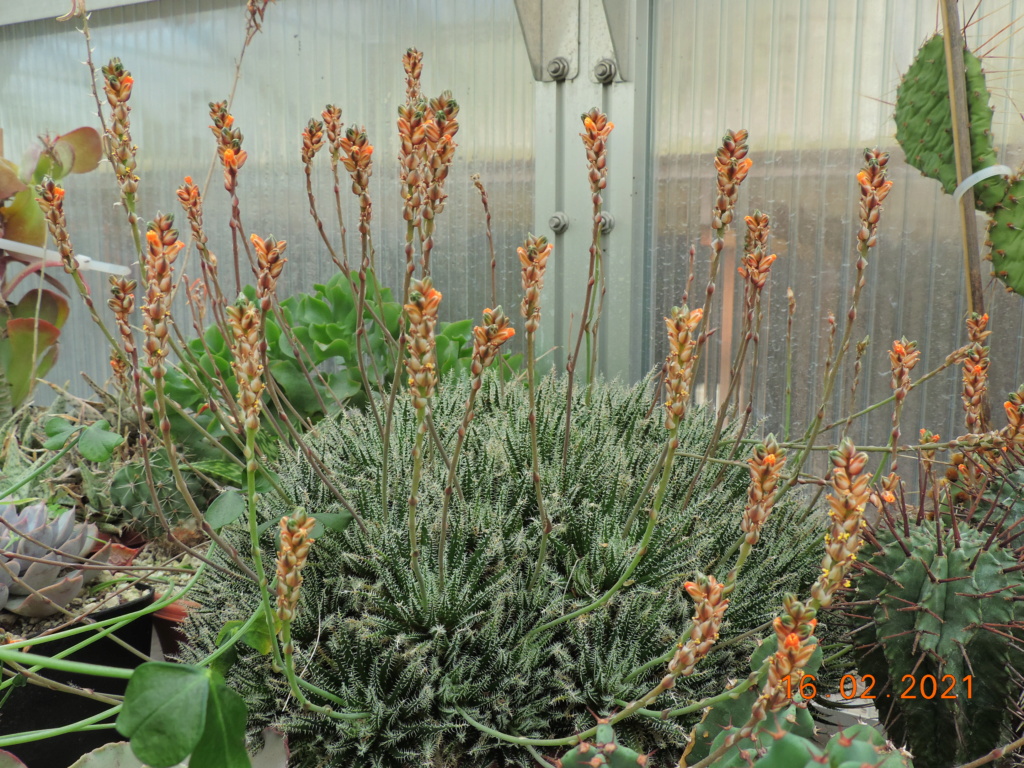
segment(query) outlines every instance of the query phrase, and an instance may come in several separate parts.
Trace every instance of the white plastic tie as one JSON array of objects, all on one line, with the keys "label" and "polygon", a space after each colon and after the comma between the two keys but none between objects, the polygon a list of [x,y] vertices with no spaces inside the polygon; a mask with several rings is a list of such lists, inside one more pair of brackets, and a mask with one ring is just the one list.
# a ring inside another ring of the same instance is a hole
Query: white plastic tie
[{"label": "white plastic tie", "polygon": [[1011,176],[1013,173],[1013,169],[1005,165],[993,165],[973,173],[962,181],[957,187],[953,194],[955,203],[959,204],[960,200],[966,191],[982,181],[995,176]]},{"label": "white plastic tie", "polygon": [[[131,271],[128,266],[114,264],[93,259],[88,256],[79,254],[74,257],[80,270],[89,270],[124,276],[130,275]],[[29,256],[46,259],[56,256],[55,252],[11,240],[0,238],[0,249],[9,250]]]}]

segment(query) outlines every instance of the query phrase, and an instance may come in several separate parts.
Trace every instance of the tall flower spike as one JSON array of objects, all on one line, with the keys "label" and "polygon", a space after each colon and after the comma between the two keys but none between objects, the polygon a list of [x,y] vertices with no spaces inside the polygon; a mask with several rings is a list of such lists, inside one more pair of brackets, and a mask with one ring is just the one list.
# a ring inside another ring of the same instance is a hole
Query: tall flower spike
[{"label": "tall flower spike", "polygon": [[237,173],[244,165],[247,159],[247,152],[241,148],[243,137],[239,129],[234,127],[234,117],[227,111],[227,102],[210,102],[210,113],[213,123],[211,130],[217,140],[218,155],[224,170],[225,189],[233,195],[237,187]]},{"label": "tall flower spike", "polygon": [[346,130],[345,135],[340,141],[341,148],[344,153],[343,162],[352,179],[352,192],[359,198],[360,208],[360,234],[366,236],[369,232],[369,223],[371,219],[372,204],[369,195],[369,180],[372,174],[372,159],[373,147],[369,142],[365,128],[350,127]]},{"label": "tall flower spike", "polygon": [[607,141],[610,133],[615,127],[599,109],[595,108],[581,116],[584,126],[584,132],[580,134],[585,148],[589,170],[588,177],[592,194],[598,197],[607,186]]},{"label": "tall flower spike", "polygon": [[36,199],[44,215],[50,235],[57,247],[65,272],[70,274],[77,269],[77,263],[67,229],[66,220],[63,207],[64,189],[53,181],[51,177],[44,177],[38,188],[40,196]]},{"label": "tall flower spike", "polygon": [[761,292],[766,282],[771,266],[777,258],[776,254],[767,254],[767,241],[770,230],[770,219],[768,215],[756,210],[753,215],[745,217],[747,228],[742,264],[738,269],[739,274],[746,279],[753,292]]},{"label": "tall flower spike", "polygon": [[304,165],[309,166],[312,162],[316,155],[324,145],[324,123],[315,119],[310,119],[306,129],[302,133],[302,139],[301,158]]},{"label": "tall flower spike", "polygon": [[685,582],[684,587],[694,602],[694,612],[691,632],[686,642],[678,648],[669,664],[668,670],[670,675],[686,677],[692,674],[696,665],[711,649],[718,638],[720,628],[730,601],[725,598],[724,585],[716,580],[714,576],[706,576],[700,575],[695,582]]},{"label": "tall flower spike", "polygon": [[129,392],[129,383],[127,377],[129,370],[129,361],[136,359],[136,350],[133,333],[130,324],[130,316],[134,310],[134,293],[137,283],[133,280],[111,275],[109,278],[111,297],[108,301],[108,306],[114,314],[115,320],[120,337],[124,356],[112,350],[110,358],[111,367],[123,391]]},{"label": "tall flower spike", "polygon": [[442,294],[433,288],[431,279],[427,277],[414,282],[410,292],[409,303],[404,306],[409,324],[409,329],[406,334],[407,356],[405,362],[408,375],[408,384],[414,408],[418,410],[425,408],[428,399],[432,396],[437,383],[437,373],[434,360],[435,341],[434,330],[437,320],[437,313]]},{"label": "tall flower spike", "polygon": [[173,263],[184,244],[178,238],[178,232],[173,227],[173,216],[159,214],[148,226],[146,236],[147,246],[145,275],[147,280],[146,301],[141,310],[144,316],[143,331],[145,338],[144,346],[154,380],[163,377],[165,372],[164,360],[168,351],[171,317],[170,300],[173,284]]},{"label": "tall flower spike", "polygon": [[894,392],[895,404],[893,411],[891,436],[892,458],[889,475],[881,479],[886,499],[895,498],[898,482],[898,446],[900,435],[900,422],[903,404],[912,386],[910,373],[921,357],[916,342],[908,341],[905,337],[898,341],[894,341],[889,354],[891,373],[891,386]]},{"label": "tall flower spike", "polygon": [[741,527],[745,534],[746,543],[752,545],[757,543],[760,531],[767,520],[774,503],[778,484],[786,459],[774,436],[770,434],[764,442],[756,445],[748,462],[750,475],[750,482],[747,505],[744,510]]},{"label": "tall flower spike", "polygon": [[733,219],[733,212],[738,198],[739,186],[745,178],[753,164],[752,158],[747,157],[748,151],[747,141],[748,133],[745,129],[734,132],[729,130],[724,137],[722,144],[717,151],[714,163],[717,175],[716,183],[718,192],[712,219],[712,229],[719,230],[730,224]]},{"label": "tall flower spike", "polygon": [[695,360],[694,354],[697,340],[694,334],[703,315],[703,310],[699,308],[691,311],[685,306],[681,309],[674,306],[671,318],[665,318],[669,341],[670,351],[667,359],[666,386],[667,398],[665,403],[666,413],[665,428],[671,430],[678,426],[685,414],[689,397],[689,382]]},{"label": "tall flower spike", "polygon": [[880,217],[881,206],[893,183],[886,178],[886,168],[889,158],[889,154],[876,149],[869,149],[864,152],[865,168],[856,175],[861,188],[859,211],[861,226],[857,236],[859,242],[867,248],[874,247],[877,240],[877,228]]},{"label": "tall flower spike", "polygon": [[112,58],[108,64],[101,69],[104,92],[111,110],[111,122],[106,134],[108,144],[107,150],[114,168],[117,179],[123,194],[136,194],[139,180],[135,172],[137,165],[135,157],[137,148],[132,144],[130,129],[130,109],[128,105],[134,81],[129,71],[125,69],[119,58]]},{"label": "tall flower spike", "polygon": [[548,243],[546,237],[529,235],[523,246],[517,249],[522,268],[522,285],[524,296],[521,305],[521,313],[526,320],[525,327],[527,333],[534,333],[538,330],[541,315],[540,308],[540,297],[548,259],[553,251],[553,244]]},{"label": "tall flower spike", "polygon": [[281,622],[291,622],[295,617],[300,594],[300,588],[303,580],[301,572],[305,565],[310,547],[314,540],[310,536],[317,520],[307,514],[303,508],[299,508],[294,515],[283,517],[280,522],[280,541],[277,560],[277,611],[277,615]]},{"label": "tall flower spike", "polygon": [[[817,642],[812,637],[817,624],[816,611],[800,602],[791,594],[784,599],[784,613],[772,621],[776,635],[778,649],[769,663],[768,679],[764,689],[767,696],[767,711],[776,712],[790,704],[792,694],[799,691],[802,671],[817,648]],[[800,705],[806,707],[806,701]]]},{"label": "tall flower spike", "polygon": [[403,65],[406,75],[406,88],[407,104],[414,104],[421,99],[420,85],[420,81],[422,70],[422,60],[423,54],[415,48],[409,48],[403,58]]},{"label": "tall flower spike", "polygon": [[831,525],[830,532],[825,535],[826,554],[822,562],[822,573],[817,583],[812,586],[812,597],[821,608],[831,605],[834,593],[841,587],[847,586],[846,577],[854,562],[862,542],[861,532],[866,525],[863,514],[865,505],[869,499],[871,473],[863,471],[867,461],[867,455],[856,450],[852,441],[846,437],[838,449],[831,452],[833,493],[827,496]]},{"label": "tall flower spike", "polygon": [[261,325],[260,314],[253,303],[243,297],[237,304],[226,307],[227,317],[232,330],[233,340],[232,346],[233,360],[232,365],[238,386],[238,394],[237,398],[244,420],[244,428],[248,431],[256,431],[259,427],[259,417],[261,410],[261,395],[264,388],[261,346]]},{"label": "tall flower spike", "polygon": [[965,421],[969,434],[984,432],[983,413],[983,404],[986,396],[988,379],[988,370],[990,365],[989,348],[983,343],[992,332],[986,329],[989,319],[988,313],[980,316],[975,313],[966,322],[970,343],[967,356],[964,360],[962,373],[963,385],[962,399],[965,411]]},{"label": "tall flower spike", "polygon": [[341,144],[343,123],[341,121],[341,109],[334,105],[327,105],[321,115],[326,133],[331,158],[332,168],[335,168],[340,160],[341,150]]},{"label": "tall flower spike", "polygon": [[265,240],[253,233],[250,237],[256,251],[258,267],[257,295],[260,301],[260,308],[265,316],[270,310],[273,296],[277,282],[287,261],[282,255],[287,247],[287,241],[282,240],[278,241],[271,236]]}]

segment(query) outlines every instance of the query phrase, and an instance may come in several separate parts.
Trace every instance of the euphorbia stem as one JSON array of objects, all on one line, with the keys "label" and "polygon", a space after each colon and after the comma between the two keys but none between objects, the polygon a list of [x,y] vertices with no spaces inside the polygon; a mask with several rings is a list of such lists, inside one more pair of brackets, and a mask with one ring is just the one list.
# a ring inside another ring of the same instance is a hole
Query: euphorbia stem
[{"label": "euphorbia stem", "polygon": [[532,471],[534,489],[542,528],[542,532],[537,562],[533,573],[528,583],[527,590],[533,589],[539,576],[546,554],[548,539],[552,526],[544,508],[539,465],[539,455],[536,416],[535,365],[534,353],[535,341],[533,331],[527,331],[527,358],[529,403],[530,407],[529,420],[531,435]]},{"label": "euphorbia stem", "polygon": [[419,565],[420,554],[416,516],[416,508],[418,504],[418,489],[422,471],[422,446],[425,433],[425,407],[417,409],[417,431],[413,451],[413,471],[409,507],[408,520],[410,540],[410,559],[411,567],[419,586],[422,603],[426,604],[426,594],[425,583]]}]

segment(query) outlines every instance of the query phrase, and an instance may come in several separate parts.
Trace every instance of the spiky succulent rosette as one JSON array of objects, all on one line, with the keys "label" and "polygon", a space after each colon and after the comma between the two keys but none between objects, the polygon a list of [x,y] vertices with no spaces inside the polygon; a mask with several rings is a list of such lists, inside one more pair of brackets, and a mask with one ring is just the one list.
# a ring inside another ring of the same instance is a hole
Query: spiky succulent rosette
[{"label": "spiky succulent rosette", "polygon": [[[545,503],[555,527],[536,588],[526,589],[537,559],[541,529],[532,479],[528,397],[525,387],[499,387],[496,376],[485,376],[457,470],[465,502],[452,495],[443,593],[438,586],[437,544],[447,471],[439,451],[425,450],[417,514],[426,600],[409,566],[408,498],[417,415],[408,399],[399,399],[390,451],[390,515],[381,523],[381,437],[370,415],[350,411],[336,424],[326,419],[309,440],[367,523],[367,536],[353,524],[342,534],[323,534],[310,551],[292,631],[296,670],[368,718],[348,723],[301,711],[267,658],[244,647],[227,680],[248,702],[252,736],[271,723],[287,732],[295,768],[336,765],[380,768],[537,765],[526,750],[484,734],[468,723],[454,708],[503,733],[540,738],[565,737],[593,726],[593,712],[608,714],[652,689],[666,673],[665,663],[628,678],[647,662],[674,649],[695,611],[684,585],[698,573],[725,575],[723,556],[740,535],[750,473],[742,466],[730,467],[722,484],[712,488],[715,473],[706,473],[687,507],[680,508],[692,472],[713,431],[713,412],[692,408],[679,426],[679,450],[660,521],[632,579],[606,606],[526,640],[529,630],[593,601],[611,588],[634,555],[642,532],[635,525],[624,539],[622,528],[664,443],[661,416],[649,416],[651,379],[629,388],[597,381],[589,408],[577,397],[567,466],[561,469],[566,380],[547,377],[538,384],[537,428]],[[787,592],[805,592],[819,571],[822,517],[802,522],[800,507],[789,498],[776,506],[736,587],[719,641],[697,668],[651,706],[675,708],[722,689],[725,679],[746,675],[751,640],[728,645],[728,639],[771,620]],[[248,617],[261,603],[255,586],[209,571],[196,588],[202,611],[192,615],[185,660],[197,660],[212,649],[224,621]],[[694,719],[634,716],[615,725],[619,741],[638,753],[678,747]],[[335,502],[305,458],[292,455],[279,468],[284,489],[312,514],[331,510]],[[464,380],[438,388],[431,405],[437,433],[453,442],[472,383]],[[259,501],[262,522],[290,514],[294,506],[268,494]],[[267,563],[275,557],[270,529],[261,538]],[[241,548],[246,533],[228,528],[226,536]]]}]

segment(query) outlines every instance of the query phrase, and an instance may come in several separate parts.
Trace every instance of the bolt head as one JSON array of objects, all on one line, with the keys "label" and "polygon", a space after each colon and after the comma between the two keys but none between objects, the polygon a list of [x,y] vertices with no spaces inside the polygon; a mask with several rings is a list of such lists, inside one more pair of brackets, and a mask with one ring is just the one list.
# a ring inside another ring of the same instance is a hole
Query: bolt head
[{"label": "bolt head", "polygon": [[603,58],[594,66],[594,77],[600,83],[605,84],[609,84],[613,82],[617,74],[617,64],[613,59],[607,58]]},{"label": "bolt head", "polygon": [[568,59],[562,56],[558,56],[550,60],[547,65],[547,73],[552,79],[558,82],[564,81],[568,76],[570,67]]},{"label": "bolt head", "polygon": [[551,215],[548,224],[551,230],[555,232],[555,234],[561,234],[568,230],[569,224],[568,216],[563,211],[558,211]]}]

